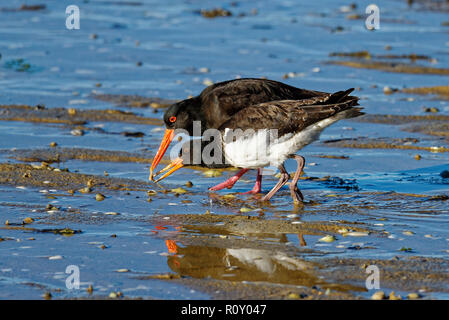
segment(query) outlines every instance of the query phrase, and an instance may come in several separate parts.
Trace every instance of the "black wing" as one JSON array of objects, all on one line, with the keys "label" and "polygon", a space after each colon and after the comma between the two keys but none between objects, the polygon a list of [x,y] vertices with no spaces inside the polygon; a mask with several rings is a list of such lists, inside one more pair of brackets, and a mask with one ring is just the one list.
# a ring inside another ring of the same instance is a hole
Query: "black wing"
[{"label": "black wing", "polygon": [[279,136],[289,133],[293,133],[298,132],[315,123],[335,115],[346,110],[352,110],[343,114],[343,118],[349,118],[358,116],[363,114],[360,108],[354,108],[358,103],[358,97],[348,95],[353,89],[330,94],[324,99],[315,97],[309,99],[273,101],[250,106],[243,109],[233,115],[229,120],[222,124],[220,131],[226,128],[233,129],[240,129],[244,130],[251,129],[277,129]]},{"label": "black wing", "polygon": [[280,82],[265,79],[245,78],[217,83],[205,89],[199,96],[202,105],[207,106],[205,109],[205,118],[209,127],[217,128],[226,121],[233,115],[245,108],[265,102],[280,100],[299,100],[312,99],[314,103],[318,103],[332,96],[328,93],[297,88]]}]

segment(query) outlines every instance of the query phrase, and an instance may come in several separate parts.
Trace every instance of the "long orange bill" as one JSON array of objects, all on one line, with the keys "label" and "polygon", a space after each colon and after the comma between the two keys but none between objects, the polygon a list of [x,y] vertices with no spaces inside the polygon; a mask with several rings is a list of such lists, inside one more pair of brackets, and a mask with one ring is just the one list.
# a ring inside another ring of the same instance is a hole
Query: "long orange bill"
[{"label": "long orange bill", "polygon": [[149,180],[154,181],[154,177],[153,172],[161,160],[167,149],[174,137],[174,130],[172,129],[167,129],[166,128],[165,133],[159,148],[153,161],[150,169],[150,173]]},{"label": "long orange bill", "polygon": [[159,171],[156,175],[157,175],[168,170],[170,170],[157,180],[154,182],[158,182],[167,177],[182,167],[183,167],[183,159],[181,158],[177,158],[174,160],[167,166],[163,169]]}]

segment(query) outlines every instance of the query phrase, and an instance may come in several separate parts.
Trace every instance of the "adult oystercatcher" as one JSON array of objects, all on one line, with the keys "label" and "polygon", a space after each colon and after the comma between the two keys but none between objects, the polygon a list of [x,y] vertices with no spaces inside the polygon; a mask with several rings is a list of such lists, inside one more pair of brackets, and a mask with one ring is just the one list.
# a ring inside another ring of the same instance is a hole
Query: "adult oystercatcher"
[{"label": "adult oystercatcher", "polygon": [[[295,154],[300,149],[317,139],[324,128],[341,119],[354,117],[362,114],[359,108],[354,108],[358,103],[358,98],[349,95],[354,89],[330,93],[300,89],[276,81],[263,79],[238,79],[215,84],[205,89],[199,96],[179,102],[169,107],[164,116],[166,132],[150,169],[150,180],[154,180],[153,172],[167,149],[175,134],[175,129],[185,129],[190,135],[194,135],[193,125],[194,121],[201,121],[201,135],[208,129],[219,129],[220,145],[226,163],[222,165],[242,168],[237,174],[224,182],[209,189],[214,191],[232,187],[239,178],[250,169],[259,169],[255,187],[247,193],[259,193],[261,188],[261,169],[269,165],[278,167],[281,173],[280,182],[261,200],[269,200],[290,178],[282,163],[288,158],[294,158],[298,163],[298,168],[290,185],[290,191],[295,202],[300,202],[304,199],[296,185],[304,165],[304,158]],[[156,181],[162,180],[183,166],[183,158],[178,158],[158,173],[169,171]],[[239,130],[245,134],[234,135]],[[265,150],[261,154],[260,149]]]}]

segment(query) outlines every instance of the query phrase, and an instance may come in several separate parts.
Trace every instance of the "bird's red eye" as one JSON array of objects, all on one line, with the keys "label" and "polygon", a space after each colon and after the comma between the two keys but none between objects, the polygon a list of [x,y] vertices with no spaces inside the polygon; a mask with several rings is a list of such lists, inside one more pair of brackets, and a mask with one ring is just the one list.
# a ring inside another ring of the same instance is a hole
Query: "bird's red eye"
[{"label": "bird's red eye", "polygon": [[169,120],[172,124],[173,123],[176,121],[176,117],[174,116],[173,116],[169,118]]}]

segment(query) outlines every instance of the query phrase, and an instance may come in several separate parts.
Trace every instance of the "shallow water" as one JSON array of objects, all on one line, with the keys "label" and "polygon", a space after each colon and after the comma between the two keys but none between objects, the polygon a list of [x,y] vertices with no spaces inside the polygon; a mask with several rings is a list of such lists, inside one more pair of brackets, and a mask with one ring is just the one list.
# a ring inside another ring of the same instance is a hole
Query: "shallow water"
[{"label": "shallow water", "polygon": [[[105,191],[106,201],[95,201],[95,193],[68,195],[65,190],[10,184],[0,186],[0,222],[21,223],[27,216],[36,219],[29,227],[39,229],[68,227],[83,232],[71,236],[14,228],[0,228],[0,269],[0,298],[40,298],[45,291],[51,291],[54,297],[85,297],[87,285],[93,284],[95,294],[108,296],[111,291],[122,291],[125,296],[184,299],[207,299],[211,295],[171,282],[136,277],[172,272],[188,277],[289,283],[273,270],[291,270],[291,284],[309,286],[322,283],[315,271],[303,274],[311,260],[320,262],[320,257],[359,258],[385,258],[412,255],[447,259],[449,252],[449,206],[447,201],[431,199],[435,195],[448,195],[449,181],[440,177],[440,171],[449,170],[448,154],[414,150],[337,148],[327,147],[321,141],[348,138],[416,138],[426,146],[447,146],[448,139],[403,131],[401,126],[343,120],[324,131],[320,140],[300,152],[307,160],[305,174],[310,177],[332,176],[344,179],[343,186],[338,180],[324,181],[300,180],[300,187],[306,199],[305,208],[294,209],[287,187],[274,198],[270,207],[263,207],[249,196],[237,195],[235,201],[228,202],[205,190],[230,176],[226,170],[221,177],[207,178],[199,171],[186,168],[167,178],[162,185],[168,189],[183,186],[187,180],[194,184],[187,194],[159,193],[149,203],[145,191]],[[350,2],[340,1],[300,2],[290,1],[244,1],[232,7],[228,2],[202,1],[172,1],[168,3],[144,0],[126,6],[125,1],[91,1],[81,4],[81,30],[65,29],[65,8],[71,1],[46,1],[46,10],[17,12],[0,11],[0,104],[23,104],[84,109],[119,109],[162,119],[163,110],[154,113],[152,108],[127,108],[93,98],[94,93],[137,95],[170,99],[183,99],[204,89],[203,80],[221,81],[238,77],[265,77],[301,87],[325,91],[334,91],[355,87],[367,114],[423,115],[423,106],[439,108],[441,114],[449,114],[449,102],[430,96],[413,96],[401,93],[384,95],[383,86],[394,88],[447,85],[447,76],[394,73],[326,64],[330,53],[367,50],[373,54],[421,54],[436,59],[436,63],[417,61],[419,65],[449,68],[448,27],[441,25],[448,13],[422,10],[419,4],[409,8],[405,1],[388,1],[381,4],[381,29],[372,33],[364,28],[364,19],[351,20],[344,18],[354,11],[364,16],[364,9],[371,1],[357,1],[357,9],[343,13]],[[9,149],[46,149],[53,140],[65,148],[76,147],[130,152],[155,151],[163,134],[153,126],[125,123],[93,122],[88,125],[101,127],[105,132],[89,131],[83,136],[71,136],[72,127],[55,124],[1,121],[0,126],[0,162],[18,162],[10,157]],[[336,232],[336,242],[324,243],[317,241],[329,232],[304,234],[305,248],[295,232],[232,229],[206,224],[196,229],[190,224],[169,216],[180,214],[204,214],[208,209],[212,214],[257,216],[263,211],[263,219],[304,222],[347,221],[370,230],[369,236],[345,237]],[[149,164],[100,162],[70,160],[59,165],[73,172],[100,175],[106,170],[110,177],[147,181]],[[67,265],[80,266],[81,290],[69,290],[65,285]],[[204,8],[209,9],[220,5],[234,12],[232,17],[206,19],[195,11]],[[217,191],[217,195],[250,190],[255,177],[255,172],[247,174],[231,191]],[[23,59],[32,66],[29,71],[21,72],[6,67],[14,59]],[[449,288],[448,282],[427,296],[446,299]],[[175,239],[180,248],[177,255],[167,251],[166,241]],[[266,193],[277,180],[272,176],[265,176],[262,190]],[[116,133],[125,131],[144,132],[144,138],[130,138]],[[22,1],[1,2],[1,8],[20,8]],[[44,207],[50,203],[61,208],[57,213],[48,213]],[[202,236],[211,237],[209,245],[191,240]],[[350,159],[327,159],[319,155],[345,155]],[[286,170],[294,172],[296,163],[288,160]],[[217,244],[225,236],[239,242]],[[297,77],[282,79],[288,72],[297,72]],[[241,206],[254,209],[248,213],[240,213]],[[353,291],[367,298],[373,292]],[[70,208],[81,209],[79,214],[70,213]],[[413,158],[418,153],[423,157],[418,161]],[[411,252],[403,252],[400,248],[411,248]],[[352,283],[362,288],[365,282]],[[121,215],[103,215],[112,211]],[[269,256],[274,249],[279,255]],[[160,191],[160,186],[148,187]],[[50,260],[55,255],[63,259]],[[125,268],[130,272],[116,272]]]}]

